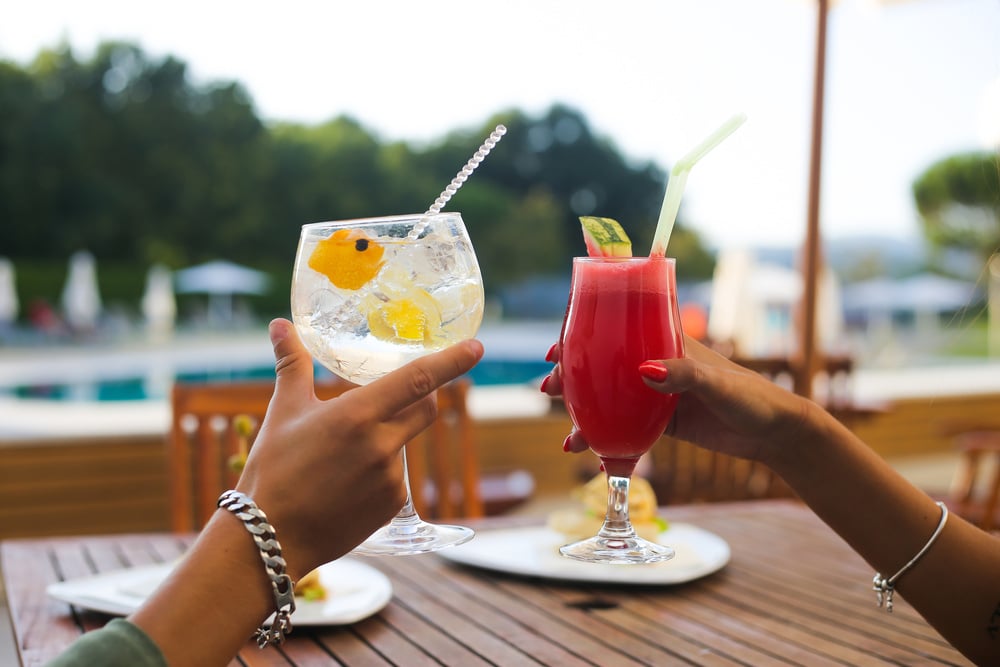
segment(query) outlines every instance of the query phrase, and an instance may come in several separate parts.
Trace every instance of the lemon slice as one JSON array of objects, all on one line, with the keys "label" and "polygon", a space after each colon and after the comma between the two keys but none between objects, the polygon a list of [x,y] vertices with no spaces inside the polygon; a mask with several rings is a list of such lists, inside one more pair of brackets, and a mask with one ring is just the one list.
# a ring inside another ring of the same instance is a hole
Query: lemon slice
[{"label": "lemon slice", "polygon": [[417,343],[428,342],[434,338],[441,326],[441,315],[439,306],[432,296],[424,290],[415,289],[398,296],[391,296],[385,301],[374,297],[369,303],[368,322],[372,335],[379,339],[396,342]]}]

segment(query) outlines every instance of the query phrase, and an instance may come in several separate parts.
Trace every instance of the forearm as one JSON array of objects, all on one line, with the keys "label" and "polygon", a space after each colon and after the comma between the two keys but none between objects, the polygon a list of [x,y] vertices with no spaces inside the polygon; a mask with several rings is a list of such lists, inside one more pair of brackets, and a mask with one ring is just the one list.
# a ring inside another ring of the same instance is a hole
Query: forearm
[{"label": "forearm", "polygon": [[[844,426],[818,409],[808,422],[814,425],[800,442],[786,444],[769,464],[825,522],[881,574],[888,577],[896,573],[925,545],[939,523],[942,513],[932,499],[907,481]],[[978,663],[997,661],[1000,650],[1000,541],[952,515],[935,543],[920,560],[897,581],[896,590],[955,646]]]},{"label": "forearm", "polygon": [[274,610],[274,600],[261,558],[252,537],[237,518],[228,512],[220,510],[213,516],[192,548],[169,579],[130,619],[147,633],[160,648],[170,665],[227,665],[266,617]]}]

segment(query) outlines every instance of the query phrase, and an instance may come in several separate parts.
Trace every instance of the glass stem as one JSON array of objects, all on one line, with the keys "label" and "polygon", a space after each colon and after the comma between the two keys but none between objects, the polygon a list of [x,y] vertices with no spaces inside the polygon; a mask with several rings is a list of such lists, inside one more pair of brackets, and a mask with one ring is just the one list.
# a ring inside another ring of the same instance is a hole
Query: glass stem
[{"label": "glass stem", "polygon": [[418,527],[422,522],[416,511],[412,501],[411,491],[405,445],[401,450],[401,457],[403,469],[403,474],[406,497],[404,505],[394,517],[390,523],[390,529],[393,533],[403,535],[413,533],[417,531]]},{"label": "glass stem", "polygon": [[599,537],[619,539],[634,538],[636,534],[629,520],[629,509],[628,505],[629,497],[630,478],[608,474],[608,506],[605,521],[599,533]]}]

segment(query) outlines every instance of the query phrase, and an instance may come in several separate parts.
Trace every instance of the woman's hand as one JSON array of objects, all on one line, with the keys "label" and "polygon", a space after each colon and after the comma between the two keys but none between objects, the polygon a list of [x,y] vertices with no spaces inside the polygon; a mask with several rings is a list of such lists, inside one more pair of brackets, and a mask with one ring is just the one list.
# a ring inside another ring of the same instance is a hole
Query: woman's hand
[{"label": "woman's hand", "polygon": [[[782,444],[792,441],[831,418],[814,403],[783,389],[756,373],[735,364],[691,338],[685,338],[687,357],[679,359],[653,360],[642,363],[637,371],[649,387],[659,392],[681,394],[675,414],[667,430],[668,435],[714,450],[744,458],[759,460],[768,463],[781,454]],[[557,365],[542,383],[542,390],[550,396],[561,396],[562,389],[557,344],[550,349],[547,359]],[[574,430],[565,441],[563,450],[577,452],[588,447],[581,434]]]},{"label": "woman's hand", "polygon": [[483,355],[479,341],[467,341],[418,360],[366,386],[358,387],[325,402],[315,398],[312,360],[288,320],[275,320],[269,328],[276,358],[277,380],[273,397],[237,488],[254,499],[275,527],[288,561],[289,572],[294,580],[314,567],[343,555],[391,518],[404,503],[405,497],[399,453],[403,445],[431,424],[437,414],[433,390],[471,369]]}]

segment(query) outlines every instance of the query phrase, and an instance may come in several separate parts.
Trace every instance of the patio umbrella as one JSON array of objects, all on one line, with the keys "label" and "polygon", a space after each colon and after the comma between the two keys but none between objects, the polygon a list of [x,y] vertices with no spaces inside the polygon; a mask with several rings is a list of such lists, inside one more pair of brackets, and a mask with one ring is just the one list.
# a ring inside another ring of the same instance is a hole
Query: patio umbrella
[{"label": "patio umbrella", "polygon": [[[749,252],[739,249],[729,249],[720,253],[712,283],[711,309],[709,314],[708,331],[713,340],[732,343],[734,355],[743,357],[766,356],[788,353],[791,341],[785,324],[792,318],[795,305],[800,302],[802,291],[802,276],[798,271],[778,264],[757,261]],[[818,336],[820,349],[828,351],[834,349],[844,333],[839,285],[831,269],[825,268],[820,272],[816,320],[823,325],[822,335]]]},{"label": "patio umbrella", "polygon": [[175,285],[178,293],[200,293],[209,295],[210,315],[215,314],[226,320],[231,320],[233,312],[233,298],[238,295],[260,295],[267,292],[270,280],[266,273],[225,260],[216,260],[177,271],[175,275]]},{"label": "patio umbrella", "polygon": [[146,285],[142,300],[142,310],[150,337],[157,340],[167,338],[172,333],[176,316],[176,304],[171,272],[165,267],[161,265],[154,265],[148,270]]},{"label": "patio umbrella", "polygon": [[199,293],[231,295],[236,294],[260,295],[266,292],[269,280],[265,273],[224,260],[216,260],[177,271],[174,279],[178,293]]},{"label": "patio umbrella", "polygon": [[15,285],[15,277],[13,264],[10,260],[4,257],[0,257],[0,328],[11,324],[16,320],[19,308],[19,303]]},{"label": "patio umbrella", "polygon": [[883,278],[878,278],[853,284],[845,292],[845,304],[850,310],[865,311],[896,311],[946,313],[960,310],[980,300],[982,296],[976,283],[946,277],[929,273],[922,273],[903,279],[895,280]]},{"label": "patio umbrella", "polygon": [[[793,387],[796,392],[807,397],[812,396],[812,381],[821,364],[817,347],[817,334],[816,330],[818,277],[821,268],[820,247],[820,200],[825,88],[828,13],[835,0],[814,0],[817,6],[817,18],[812,109],[811,136],[807,205],[807,225],[802,257],[803,291],[801,305],[802,321],[799,333],[799,363],[796,367]],[[909,0],[867,0],[873,4],[899,4]]]},{"label": "patio umbrella", "polygon": [[62,292],[61,303],[67,324],[75,331],[82,332],[95,330],[102,309],[102,302],[97,282],[96,262],[92,254],[86,251],[79,251],[70,257],[67,279]]}]

